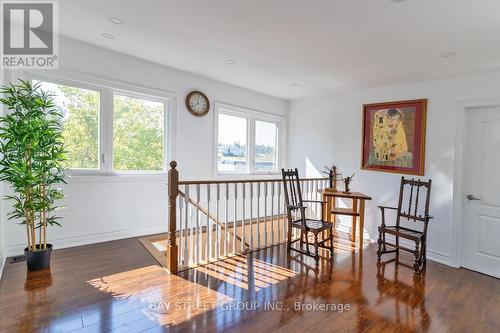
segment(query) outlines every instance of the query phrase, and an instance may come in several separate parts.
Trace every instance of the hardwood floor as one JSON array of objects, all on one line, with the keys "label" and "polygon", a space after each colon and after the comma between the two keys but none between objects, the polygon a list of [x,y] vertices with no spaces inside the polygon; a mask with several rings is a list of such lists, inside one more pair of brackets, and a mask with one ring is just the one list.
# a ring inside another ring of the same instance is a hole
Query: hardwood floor
[{"label": "hardwood floor", "polygon": [[168,275],[135,238],[54,251],[51,271],[27,273],[25,263],[7,264],[0,285],[0,332],[100,332],[225,331],[250,332],[421,332],[498,332],[500,328],[500,280],[463,269],[455,269],[429,261],[426,272],[414,276],[411,266],[413,257],[402,254],[400,265],[393,262],[376,266],[376,244],[369,244],[361,253],[351,244],[347,235],[336,240],[336,254],[331,267],[327,257],[321,261],[319,270],[314,269],[314,259],[303,256],[287,257],[285,246],[279,246],[182,272],[180,276]]}]

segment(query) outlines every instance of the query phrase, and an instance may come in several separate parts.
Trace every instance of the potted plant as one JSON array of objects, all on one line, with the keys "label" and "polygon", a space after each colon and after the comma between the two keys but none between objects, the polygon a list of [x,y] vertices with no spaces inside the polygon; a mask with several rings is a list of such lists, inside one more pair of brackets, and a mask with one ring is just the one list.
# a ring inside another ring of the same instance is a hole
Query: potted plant
[{"label": "potted plant", "polygon": [[63,115],[57,107],[51,94],[42,90],[38,84],[20,80],[18,84],[0,87],[0,92],[4,95],[0,100],[6,107],[6,114],[0,117],[0,180],[9,183],[12,193],[4,198],[12,202],[12,210],[8,215],[8,219],[16,221],[26,226],[27,245],[25,252],[29,271],[48,268],[50,264],[52,245],[47,242],[47,226],[59,225],[58,218],[52,213],[58,208],[55,202],[63,197],[62,192],[54,186],[65,182],[64,175],[65,148],[63,140],[61,120]]}]

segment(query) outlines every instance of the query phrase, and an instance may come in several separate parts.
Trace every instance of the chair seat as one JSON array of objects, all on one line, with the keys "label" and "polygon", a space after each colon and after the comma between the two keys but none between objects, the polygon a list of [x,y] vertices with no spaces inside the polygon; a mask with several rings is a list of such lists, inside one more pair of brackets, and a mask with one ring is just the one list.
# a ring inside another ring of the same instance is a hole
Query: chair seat
[{"label": "chair seat", "polygon": [[420,231],[407,228],[403,227],[391,226],[379,226],[379,232],[385,232],[390,234],[397,235],[401,237],[413,240],[421,240],[424,235],[424,233]]},{"label": "chair seat", "polygon": [[[313,219],[306,219],[306,227],[311,231],[321,231],[326,230],[333,227],[333,223],[330,222]],[[297,220],[292,222],[292,227],[296,228],[303,229],[302,222],[302,220]]]}]

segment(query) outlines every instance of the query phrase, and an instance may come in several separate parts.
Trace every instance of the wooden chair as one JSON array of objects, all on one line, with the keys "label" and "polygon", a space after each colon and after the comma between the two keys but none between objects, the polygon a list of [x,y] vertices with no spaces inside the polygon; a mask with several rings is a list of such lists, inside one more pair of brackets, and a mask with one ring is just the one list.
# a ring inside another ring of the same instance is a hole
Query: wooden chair
[{"label": "wooden chair", "polygon": [[[431,180],[425,181],[411,179],[411,180],[402,177],[401,180],[398,208],[390,207],[380,206],[382,217],[382,223],[379,227],[378,249],[377,254],[378,258],[378,262],[380,262],[382,254],[396,252],[396,259],[399,259],[399,250],[407,251],[414,254],[415,262],[413,266],[414,270],[418,273],[420,269],[426,262],[426,250],[428,221],[432,218],[429,214],[429,205],[431,189]],[[397,211],[396,225],[390,226],[386,225],[385,211],[389,209]],[[405,220],[423,224],[419,230],[402,226],[401,223]],[[406,239],[415,243],[415,250],[400,245],[399,240],[400,237]],[[386,242],[386,233],[395,237],[395,243]],[[403,200],[405,196],[409,196],[408,205],[403,206]],[[387,246],[394,248],[388,251]]]},{"label": "wooden chair", "polygon": [[[315,200],[303,200],[301,190],[299,177],[297,169],[282,169],[282,173],[288,221],[287,251],[293,250],[306,255],[314,257],[317,265],[319,264],[319,247],[329,249],[332,259],[334,250],[333,245],[333,223],[324,220],[323,213],[326,202]],[[315,203],[321,205],[321,220],[306,217],[306,207],[303,203]],[[315,252],[311,253],[309,247],[309,233],[314,234],[314,245]],[[295,228],[300,230],[300,238],[292,241],[292,230]],[[329,230],[328,237],[318,241],[318,234],[324,235],[324,230]],[[299,240],[300,245],[300,249],[293,248],[290,246]],[[305,252],[303,249],[304,242],[306,246]],[[329,241],[329,245],[325,244]]]}]

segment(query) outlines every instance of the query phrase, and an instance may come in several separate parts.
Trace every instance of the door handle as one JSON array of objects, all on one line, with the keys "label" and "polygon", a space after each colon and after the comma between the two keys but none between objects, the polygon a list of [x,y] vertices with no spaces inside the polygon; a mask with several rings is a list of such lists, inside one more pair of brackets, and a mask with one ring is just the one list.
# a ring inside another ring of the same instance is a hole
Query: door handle
[{"label": "door handle", "polygon": [[479,200],[481,199],[476,197],[472,194],[468,194],[467,197],[468,200],[471,201]]}]

